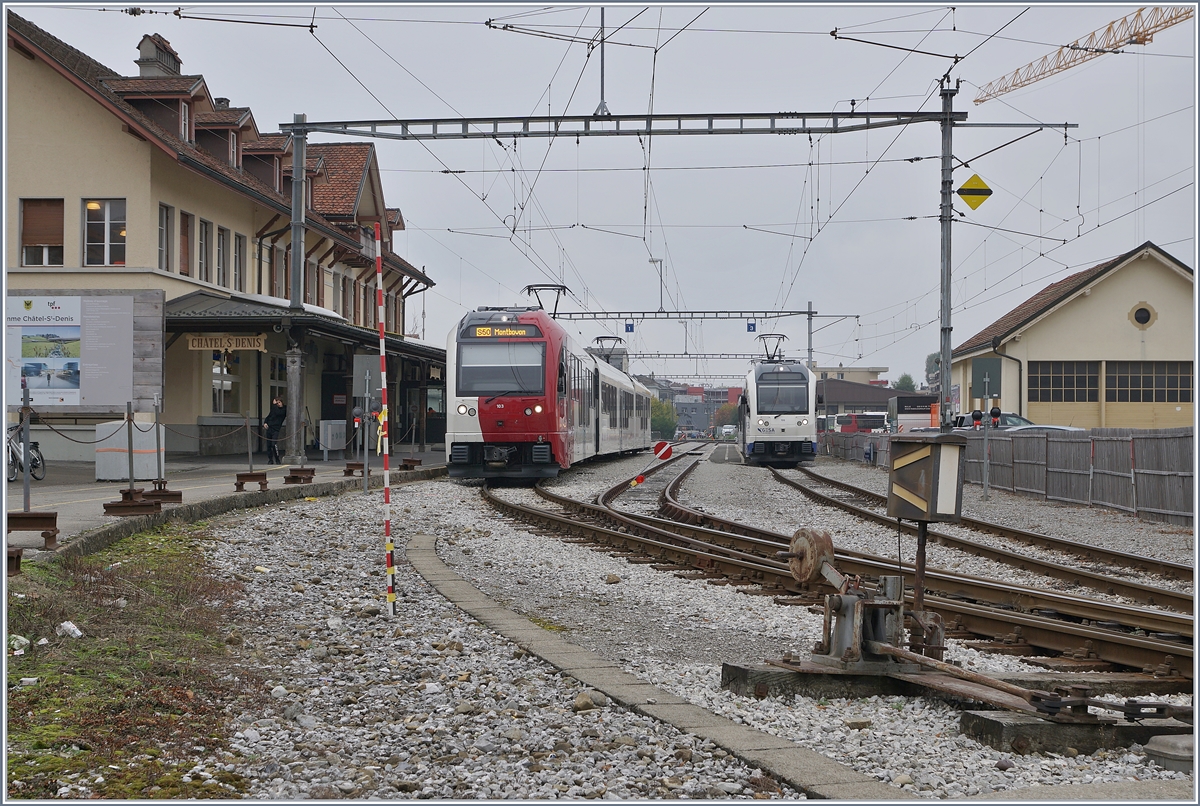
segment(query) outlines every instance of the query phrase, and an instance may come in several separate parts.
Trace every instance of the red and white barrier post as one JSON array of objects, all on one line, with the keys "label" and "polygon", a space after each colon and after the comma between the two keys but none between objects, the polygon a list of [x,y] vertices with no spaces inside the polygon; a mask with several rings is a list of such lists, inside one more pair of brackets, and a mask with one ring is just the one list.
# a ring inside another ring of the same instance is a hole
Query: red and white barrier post
[{"label": "red and white barrier post", "polygon": [[391,532],[389,439],[388,428],[388,391],[386,361],[384,291],[382,264],[381,225],[376,221],[375,228],[376,262],[376,293],[380,365],[381,401],[380,421],[383,461],[384,528],[386,573],[386,594],[389,616],[396,616],[394,545]]}]

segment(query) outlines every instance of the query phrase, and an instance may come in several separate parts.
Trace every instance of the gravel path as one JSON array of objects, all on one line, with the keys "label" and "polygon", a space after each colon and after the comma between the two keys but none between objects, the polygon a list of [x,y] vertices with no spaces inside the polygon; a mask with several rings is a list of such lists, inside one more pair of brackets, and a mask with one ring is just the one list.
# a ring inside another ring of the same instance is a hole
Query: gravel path
[{"label": "gravel path", "polygon": [[[1048,755],[1011,757],[1012,769],[995,768],[1004,755],[958,735],[958,711],[934,700],[896,697],[820,702],[804,698],[746,700],[719,689],[720,662],[753,663],[810,647],[819,628],[819,617],[726,587],[685,580],[551,537],[537,536],[499,517],[481,500],[478,483],[441,480],[404,485],[393,490],[393,528],[397,538],[398,619],[384,616],[380,493],[354,494],[265,509],[213,524],[218,539],[208,559],[223,573],[246,580],[246,612],[236,627],[242,664],[265,676],[274,704],[260,712],[232,714],[238,727],[230,757],[201,756],[193,775],[207,778],[219,767],[248,776],[254,798],[702,798],[799,797],[710,744],[609,703],[589,709],[583,688],[451,606],[412,572],[403,557],[406,534],[427,533],[439,536],[439,554],[472,584],[504,604],[664,689],[732,719],[797,742],[866,773],[929,797],[945,798],[1019,787],[1156,778],[1190,778],[1149,765],[1139,747],[1070,758]],[[737,510],[743,518],[762,496],[761,470],[705,462],[684,487],[688,495]],[[641,456],[578,469],[553,485],[573,497],[591,497],[646,466]],[[954,645],[947,656],[984,671],[1028,666]],[[869,728],[850,730],[846,720],[869,719]]]}]

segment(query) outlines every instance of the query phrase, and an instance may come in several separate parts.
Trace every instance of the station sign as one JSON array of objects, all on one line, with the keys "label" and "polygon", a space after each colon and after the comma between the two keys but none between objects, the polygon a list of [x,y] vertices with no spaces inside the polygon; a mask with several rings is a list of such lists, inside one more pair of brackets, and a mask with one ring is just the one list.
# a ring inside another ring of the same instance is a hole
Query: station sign
[{"label": "station sign", "polygon": [[224,352],[256,350],[263,352],[267,351],[265,334],[239,335],[224,333],[189,335],[187,339],[188,350],[197,351],[219,351]]}]

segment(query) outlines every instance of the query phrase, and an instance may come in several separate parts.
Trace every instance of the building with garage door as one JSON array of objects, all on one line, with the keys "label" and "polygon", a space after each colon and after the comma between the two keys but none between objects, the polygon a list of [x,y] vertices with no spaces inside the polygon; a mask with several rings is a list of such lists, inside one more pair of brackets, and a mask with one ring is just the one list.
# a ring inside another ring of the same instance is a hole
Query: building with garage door
[{"label": "building with garage door", "polygon": [[[1149,428],[1183,427],[1193,425],[1195,343],[1194,270],[1149,241],[1133,250],[1051,284],[956,347],[952,353],[952,382],[962,386],[964,411],[998,405],[1004,410],[1020,413],[1036,423],[1090,427]],[[985,373],[991,383],[999,378],[1000,396],[985,400],[979,386]]]}]

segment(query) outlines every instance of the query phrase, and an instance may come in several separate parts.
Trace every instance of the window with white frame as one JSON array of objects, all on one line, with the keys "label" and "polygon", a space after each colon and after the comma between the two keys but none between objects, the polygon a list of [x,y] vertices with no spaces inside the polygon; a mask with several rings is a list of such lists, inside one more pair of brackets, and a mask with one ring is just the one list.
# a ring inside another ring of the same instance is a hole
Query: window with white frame
[{"label": "window with white frame", "polygon": [[157,265],[160,270],[170,271],[171,267],[170,257],[172,241],[172,227],[174,208],[160,203],[158,213],[158,234]]},{"label": "window with white frame", "polygon": [[84,265],[102,265],[125,266],[126,248],[126,203],[124,199],[89,199],[84,201],[85,215]]},{"label": "window with white frame", "polygon": [[216,284],[225,287],[229,287],[229,249],[230,233],[228,229],[218,227],[217,231],[216,252]]},{"label": "window with white frame", "polygon": [[212,236],[212,223],[201,219],[199,223],[198,234],[198,252],[197,257],[198,279],[207,282],[211,282],[211,258]]},{"label": "window with white frame", "polygon": [[64,199],[21,199],[21,224],[22,266],[63,266]]},{"label": "window with white frame", "polygon": [[239,291],[246,291],[246,253],[247,241],[245,236],[240,234],[234,234],[233,247],[232,267],[234,275],[234,288]]},{"label": "window with white frame", "polygon": [[341,274],[335,270],[331,274],[331,300],[330,309],[336,312],[341,312],[342,288],[341,290],[342,280]]},{"label": "window with white frame", "polygon": [[236,167],[238,166],[238,133],[235,131],[230,131],[229,136],[229,162],[231,166]]},{"label": "window with white frame", "polygon": [[186,101],[180,101],[180,138],[185,141],[190,141],[190,104]]}]

